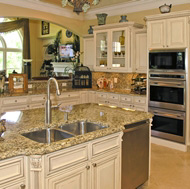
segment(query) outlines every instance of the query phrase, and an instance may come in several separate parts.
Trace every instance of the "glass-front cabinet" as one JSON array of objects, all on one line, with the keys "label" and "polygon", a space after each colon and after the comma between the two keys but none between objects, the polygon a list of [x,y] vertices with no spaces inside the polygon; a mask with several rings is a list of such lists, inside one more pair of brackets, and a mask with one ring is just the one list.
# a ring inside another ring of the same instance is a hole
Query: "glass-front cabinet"
[{"label": "glass-front cabinet", "polygon": [[128,52],[128,45],[129,41],[128,40],[127,29],[121,29],[119,30],[113,30],[111,34],[112,42],[112,48],[111,61],[111,65],[110,65],[112,70],[124,69],[125,70],[127,69],[128,57],[130,56]]},{"label": "glass-front cabinet", "polygon": [[106,70],[108,67],[108,46],[109,48],[108,41],[108,32],[99,32],[101,33],[97,33],[96,38],[96,63],[95,67],[100,68],[103,70]]},{"label": "glass-front cabinet", "polygon": [[129,29],[127,28],[119,28],[121,29],[115,28],[117,29],[111,29],[104,31],[95,31],[95,36],[96,62],[94,70],[97,71],[118,71],[122,72],[131,71],[128,65],[129,60],[130,56],[129,49],[130,45],[129,43],[130,41],[128,37],[129,35]]}]

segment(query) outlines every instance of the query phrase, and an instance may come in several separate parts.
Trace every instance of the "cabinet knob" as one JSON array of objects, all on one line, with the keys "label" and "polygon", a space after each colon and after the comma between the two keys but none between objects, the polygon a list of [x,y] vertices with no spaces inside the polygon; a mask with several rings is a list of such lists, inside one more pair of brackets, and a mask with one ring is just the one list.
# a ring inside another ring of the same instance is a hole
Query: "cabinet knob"
[{"label": "cabinet knob", "polygon": [[97,167],[97,164],[95,163],[91,164],[94,166],[92,167]]},{"label": "cabinet knob", "polygon": [[90,168],[89,164],[88,166],[87,164],[86,169],[89,170]]},{"label": "cabinet knob", "polygon": [[25,189],[26,185],[25,184],[21,184],[20,187],[21,189]]},{"label": "cabinet knob", "polygon": [[169,47],[168,44],[167,47]]},{"label": "cabinet knob", "polygon": [[14,101],[17,102],[17,100]]}]

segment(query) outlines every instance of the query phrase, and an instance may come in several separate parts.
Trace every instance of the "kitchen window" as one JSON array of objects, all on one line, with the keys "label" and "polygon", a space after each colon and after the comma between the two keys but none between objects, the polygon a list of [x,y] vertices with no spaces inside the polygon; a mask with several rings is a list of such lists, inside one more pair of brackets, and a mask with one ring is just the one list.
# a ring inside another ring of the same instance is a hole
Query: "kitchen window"
[{"label": "kitchen window", "polygon": [[6,74],[8,77],[8,74],[13,72],[13,70],[14,70],[19,73],[23,72],[22,71],[22,37],[19,31],[15,31],[13,32],[5,33],[1,33],[0,36],[0,70],[6,70]]}]

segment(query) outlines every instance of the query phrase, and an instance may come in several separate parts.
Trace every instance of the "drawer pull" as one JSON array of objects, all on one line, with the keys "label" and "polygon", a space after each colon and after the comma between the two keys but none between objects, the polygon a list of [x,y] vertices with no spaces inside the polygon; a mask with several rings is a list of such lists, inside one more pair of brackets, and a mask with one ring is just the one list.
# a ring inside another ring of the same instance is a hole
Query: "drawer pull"
[{"label": "drawer pull", "polygon": [[26,185],[25,184],[21,184],[20,187],[21,189],[25,189]]},{"label": "drawer pull", "polygon": [[97,167],[97,164],[95,163],[91,164],[94,166],[92,167]]},{"label": "drawer pull", "polygon": [[14,101],[17,102],[17,100]]},{"label": "drawer pull", "polygon": [[87,167],[86,165],[86,169],[89,170],[90,168],[89,164]]}]

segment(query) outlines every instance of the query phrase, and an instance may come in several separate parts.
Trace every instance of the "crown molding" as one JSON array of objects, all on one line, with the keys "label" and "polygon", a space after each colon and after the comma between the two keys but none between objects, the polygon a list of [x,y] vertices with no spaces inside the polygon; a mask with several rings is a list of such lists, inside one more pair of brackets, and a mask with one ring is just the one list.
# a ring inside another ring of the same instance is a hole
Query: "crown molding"
[{"label": "crown molding", "polygon": [[75,19],[80,20],[84,20],[84,18],[83,14],[79,15],[78,15],[71,10],[65,9],[67,8],[58,7],[58,6],[47,3],[42,2],[38,0],[6,0],[0,0],[0,3],[11,5],[24,8],[35,10],[39,11],[53,14],[66,17]]},{"label": "crown molding", "polygon": [[182,17],[186,16],[190,16],[190,10],[185,10],[187,11],[181,11],[173,12],[165,14],[159,14],[148,16],[145,17],[145,20],[148,21],[157,20],[171,18]]},{"label": "crown molding", "polygon": [[130,13],[137,12],[154,9],[159,8],[159,6],[160,6],[166,3],[167,4],[177,5],[181,4],[185,4],[190,3],[189,0],[150,0],[133,0],[130,2],[121,3],[110,6],[108,6],[100,8],[93,8],[88,11],[84,16],[85,21],[86,20],[89,20],[96,19],[96,14],[103,13],[107,13],[109,17],[110,16],[122,15]]}]

